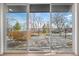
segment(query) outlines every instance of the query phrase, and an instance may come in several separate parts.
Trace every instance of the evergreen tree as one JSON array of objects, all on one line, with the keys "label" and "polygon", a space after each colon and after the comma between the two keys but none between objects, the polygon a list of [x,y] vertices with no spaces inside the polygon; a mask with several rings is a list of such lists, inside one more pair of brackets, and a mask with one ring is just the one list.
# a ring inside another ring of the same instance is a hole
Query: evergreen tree
[{"label": "evergreen tree", "polygon": [[48,33],[48,25],[47,27],[44,23],[43,28],[43,33]]},{"label": "evergreen tree", "polygon": [[18,23],[20,22],[16,22],[16,24],[14,26],[14,30],[20,30],[21,28],[20,24]]}]

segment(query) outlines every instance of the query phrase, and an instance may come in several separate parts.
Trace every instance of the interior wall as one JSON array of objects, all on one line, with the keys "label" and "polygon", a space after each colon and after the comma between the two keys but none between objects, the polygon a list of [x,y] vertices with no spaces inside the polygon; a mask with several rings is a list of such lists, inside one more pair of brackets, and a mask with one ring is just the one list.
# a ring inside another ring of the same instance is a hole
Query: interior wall
[{"label": "interior wall", "polygon": [[76,22],[77,28],[77,55],[79,55],[79,3],[77,3],[77,24]]},{"label": "interior wall", "polygon": [[[0,53],[1,51],[1,15],[0,17]],[[0,5],[0,16],[1,14],[1,3]]]},{"label": "interior wall", "polygon": [[3,4],[0,4],[0,17],[1,29],[0,27],[1,31],[1,34],[0,32],[1,36],[1,40],[0,42],[1,46],[0,44],[1,48],[0,51],[1,49],[1,54],[3,54]]}]

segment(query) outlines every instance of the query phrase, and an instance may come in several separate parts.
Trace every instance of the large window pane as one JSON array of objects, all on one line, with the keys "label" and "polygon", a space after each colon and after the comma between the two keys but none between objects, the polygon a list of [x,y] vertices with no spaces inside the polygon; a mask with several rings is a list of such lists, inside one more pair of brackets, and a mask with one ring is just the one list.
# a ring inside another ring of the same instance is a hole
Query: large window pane
[{"label": "large window pane", "polygon": [[72,12],[70,8],[71,8],[71,5],[52,5],[52,13],[51,26],[51,36],[52,34],[51,39],[51,48],[52,50],[63,51],[70,51],[68,52],[72,51]]},{"label": "large window pane", "polygon": [[30,20],[29,21],[31,33],[32,35],[31,36],[31,40],[29,40],[29,50],[32,51],[48,51],[50,47],[49,46],[49,26],[50,16],[49,9],[49,5],[39,5],[35,4],[37,5],[33,5],[29,6],[32,7],[29,9],[31,9],[30,13],[31,11],[30,16]]},{"label": "large window pane", "polygon": [[27,14],[25,10],[26,10],[26,6],[8,6],[8,12],[6,16],[7,20],[7,49],[10,50],[26,50],[27,48],[27,37],[26,39],[27,35],[26,32],[27,34]]}]

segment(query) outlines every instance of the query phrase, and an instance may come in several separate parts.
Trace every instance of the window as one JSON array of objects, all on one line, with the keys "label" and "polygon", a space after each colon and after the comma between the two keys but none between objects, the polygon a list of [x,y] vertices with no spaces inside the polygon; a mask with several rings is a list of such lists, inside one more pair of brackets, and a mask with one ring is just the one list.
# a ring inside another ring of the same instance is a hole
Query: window
[{"label": "window", "polygon": [[52,5],[51,8],[51,40],[52,44],[51,42],[51,48],[52,50],[63,51],[67,51],[71,52],[72,50],[72,16],[71,5],[63,5],[59,4],[57,5]]},{"label": "window", "polygon": [[60,51],[65,51],[72,52],[72,16],[71,5],[61,4],[50,4],[52,5],[48,4],[30,4],[29,7],[25,5],[8,5],[8,12],[6,16],[7,22],[7,33],[6,38],[7,38],[6,42],[7,41],[6,45],[7,45],[6,49],[9,50],[19,50],[23,51],[21,50],[28,51],[55,51],[53,50]]},{"label": "window", "polygon": [[49,4],[35,4],[33,5],[34,4],[30,5],[30,21],[29,19],[30,23],[29,21],[30,26],[31,34],[32,32],[31,40],[29,40],[29,50],[32,51],[49,51],[50,47],[49,42],[49,29],[50,15],[49,11],[50,7],[49,9]]},{"label": "window", "polygon": [[6,34],[7,38],[6,41],[7,39],[7,44],[6,42],[7,46],[6,49],[9,50],[26,50],[27,48],[27,37],[26,39],[27,35],[26,36],[27,32],[27,17],[26,6],[22,5],[9,5],[8,8],[8,13],[6,14],[7,22],[7,36]]}]

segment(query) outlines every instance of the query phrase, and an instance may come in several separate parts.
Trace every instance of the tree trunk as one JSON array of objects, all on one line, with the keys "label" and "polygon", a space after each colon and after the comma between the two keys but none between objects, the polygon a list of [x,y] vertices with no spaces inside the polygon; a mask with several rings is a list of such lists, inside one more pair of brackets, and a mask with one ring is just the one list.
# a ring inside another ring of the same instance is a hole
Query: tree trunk
[{"label": "tree trunk", "polygon": [[66,38],[66,28],[65,30],[65,40]]}]

